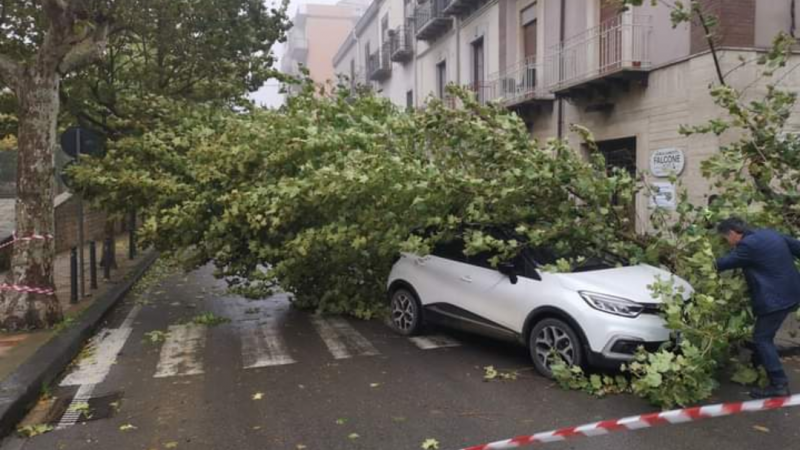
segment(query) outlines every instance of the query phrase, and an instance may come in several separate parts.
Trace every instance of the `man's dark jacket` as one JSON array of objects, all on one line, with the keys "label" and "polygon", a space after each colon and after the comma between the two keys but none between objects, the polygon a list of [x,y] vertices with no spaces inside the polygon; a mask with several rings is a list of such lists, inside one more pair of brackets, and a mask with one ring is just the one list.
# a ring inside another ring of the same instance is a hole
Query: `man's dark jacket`
[{"label": "man's dark jacket", "polygon": [[769,229],[762,229],[747,233],[730,253],[716,261],[717,269],[721,271],[739,268],[743,269],[750,292],[754,314],[763,315],[793,307],[800,303],[800,275],[794,263],[794,258],[800,258],[800,241]]}]

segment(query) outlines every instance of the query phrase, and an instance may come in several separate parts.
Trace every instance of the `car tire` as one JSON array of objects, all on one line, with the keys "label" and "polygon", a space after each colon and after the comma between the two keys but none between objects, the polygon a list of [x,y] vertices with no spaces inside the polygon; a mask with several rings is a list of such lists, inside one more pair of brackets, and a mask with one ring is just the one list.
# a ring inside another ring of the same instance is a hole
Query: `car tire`
[{"label": "car tire", "polygon": [[395,332],[404,336],[413,336],[417,335],[422,331],[423,325],[423,316],[421,304],[419,300],[411,290],[406,288],[398,288],[392,291],[390,298],[390,325]]},{"label": "car tire", "polygon": [[550,366],[554,361],[552,351],[556,351],[569,366],[582,366],[584,361],[584,354],[583,345],[577,333],[571,325],[559,319],[548,318],[536,323],[531,332],[529,338],[529,350],[536,370],[542,375],[552,380],[553,376]]}]

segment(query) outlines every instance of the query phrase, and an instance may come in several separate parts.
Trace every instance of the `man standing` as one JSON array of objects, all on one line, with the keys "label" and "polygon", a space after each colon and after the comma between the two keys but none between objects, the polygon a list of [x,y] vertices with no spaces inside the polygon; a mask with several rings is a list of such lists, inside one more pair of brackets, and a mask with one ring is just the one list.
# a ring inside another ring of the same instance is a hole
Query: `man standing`
[{"label": "man standing", "polygon": [[783,369],[774,340],[777,332],[788,315],[797,309],[800,304],[800,274],[795,265],[794,258],[800,258],[800,241],[769,229],[750,230],[744,222],[737,218],[729,218],[718,224],[717,231],[725,237],[733,249],[730,253],[716,261],[717,270],[724,271],[739,268],[743,269],[751,297],[752,307],[756,320],[753,335],[756,356],[769,375],[770,385],[763,389],[755,389],[749,394],[754,398],[764,398],[790,395],[788,378]]}]

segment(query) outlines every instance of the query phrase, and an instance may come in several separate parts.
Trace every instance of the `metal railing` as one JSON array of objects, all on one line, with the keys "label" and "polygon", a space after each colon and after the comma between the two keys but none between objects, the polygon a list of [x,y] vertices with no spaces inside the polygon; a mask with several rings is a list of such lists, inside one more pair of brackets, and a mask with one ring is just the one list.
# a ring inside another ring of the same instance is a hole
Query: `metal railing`
[{"label": "metal railing", "polygon": [[550,90],[557,90],[578,84],[584,81],[622,70],[648,70],[651,66],[652,15],[622,14],[571,38],[551,48],[546,62],[548,86]]},{"label": "metal railing", "polygon": [[545,74],[542,64],[537,64],[535,56],[531,56],[488,77],[494,85],[492,101],[498,100],[507,105],[511,105],[534,99],[544,99],[550,97],[550,93],[547,88],[548,83],[544,80]]},{"label": "metal railing", "polygon": [[387,78],[391,75],[392,63],[390,56],[391,43],[390,41],[383,44],[382,48],[369,55],[367,63],[367,73],[370,80],[380,81]]},{"label": "metal railing", "polygon": [[437,21],[448,20],[443,12],[451,0],[428,0],[427,2],[417,5],[414,11],[414,16],[416,32],[418,37],[423,37],[427,36],[429,27],[433,26]]},{"label": "metal railing", "polygon": [[392,61],[401,62],[409,61],[413,56],[413,45],[409,27],[401,26],[392,31],[389,37],[390,43],[390,57]]}]

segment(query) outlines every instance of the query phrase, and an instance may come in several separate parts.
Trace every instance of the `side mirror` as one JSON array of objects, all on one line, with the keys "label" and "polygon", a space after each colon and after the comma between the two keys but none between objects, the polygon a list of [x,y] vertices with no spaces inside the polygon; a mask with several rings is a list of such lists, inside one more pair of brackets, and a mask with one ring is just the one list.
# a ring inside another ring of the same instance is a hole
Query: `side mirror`
[{"label": "side mirror", "polygon": [[513,263],[509,262],[503,262],[498,265],[498,271],[503,274],[508,276],[510,280],[511,284],[517,284],[519,280],[516,267]]}]

